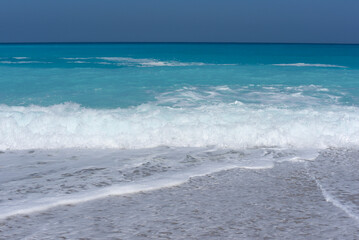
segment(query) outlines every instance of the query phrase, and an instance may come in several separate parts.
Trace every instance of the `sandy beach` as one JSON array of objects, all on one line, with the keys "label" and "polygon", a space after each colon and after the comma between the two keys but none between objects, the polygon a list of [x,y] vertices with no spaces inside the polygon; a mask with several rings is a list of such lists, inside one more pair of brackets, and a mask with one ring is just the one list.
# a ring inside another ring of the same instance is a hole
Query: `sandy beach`
[{"label": "sandy beach", "polygon": [[[187,182],[179,186],[152,191],[120,196],[109,197],[76,205],[63,206],[29,215],[19,215],[0,221],[0,235],[5,239],[159,239],[356,239],[359,234],[359,226],[358,221],[325,197],[317,181],[321,181],[322,187],[331,179],[320,178],[321,169],[335,168],[335,162],[339,157],[343,164],[349,164],[359,153],[355,151],[348,151],[342,156],[338,156],[338,151],[332,150],[322,154],[315,162],[288,162],[276,163],[273,168],[260,170],[236,169],[217,172],[205,176],[192,178]],[[344,203],[346,199],[339,195],[335,199]],[[357,179],[351,179],[355,186]],[[328,189],[325,191],[334,193],[334,190]],[[308,171],[308,163],[312,169]],[[351,196],[346,196],[349,202]],[[349,168],[346,173],[351,173]],[[336,169],[343,173],[342,169]]]}]

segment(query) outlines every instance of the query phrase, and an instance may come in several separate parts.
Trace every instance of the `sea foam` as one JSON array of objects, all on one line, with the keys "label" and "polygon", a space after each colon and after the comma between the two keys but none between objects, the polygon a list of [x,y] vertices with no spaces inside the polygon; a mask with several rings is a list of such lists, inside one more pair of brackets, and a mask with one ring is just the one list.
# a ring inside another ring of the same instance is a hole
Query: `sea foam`
[{"label": "sea foam", "polygon": [[145,58],[143,59],[139,58],[119,57],[97,57],[96,59],[104,60],[119,65],[137,65],[145,67],[153,67],[174,66],[199,66],[206,65],[205,63],[197,62],[189,62],[169,61],[162,61],[154,59],[149,59]]},{"label": "sea foam", "polygon": [[159,146],[194,147],[215,146],[229,148],[241,148],[271,146],[297,148],[303,148],[312,147],[319,148],[353,146],[359,145],[359,109],[355,107],[334,106],[322,107],[317,109],[308,107],[302,109],[252,105],[234,102],[194,107],[177,107],[161,106],[154,104],[144,104],[133,108],[101,109],[84,108],[77,104],[69,103],[47,107],[33,106],[24,107],[0,105],[0,149],[29,149],[40,148],[45,149],[68,148],[122,148],[127,149],[150,148]]},{"label": "sea foam", "polygon": [[[83,193],[75,194],[68,196],[60,196],[35,199],[31,201],[17,201],[11,202],[4,208],[0,214],[0,219],[6,218],[21,214],[30,214],[36,212],[44,211],[49,209],[66,205],[73,205],[86,202],[108,197],[113,196],[125,195],[156,190],[163,188],[171,187],[182,184],[189,180],[190,178],[202,176],[215,172],[236,168],[239,167],[234,165],[217,165],[219,166],[202,167],[185,172],[180,172],[173,174],[170,176],[154,178],[149,180],[124,184],[126,185],[117,185]],[[264,169],[259,167],[255,169]]]},{"label": "sea foam", "polygon": [[323,67],[340,68],[348,68],[345,66],[336,65],[326,64],[318,64],[302,63],[290,63],[288,64],[272,64],[275,66],[287,66],[304,67]]}]

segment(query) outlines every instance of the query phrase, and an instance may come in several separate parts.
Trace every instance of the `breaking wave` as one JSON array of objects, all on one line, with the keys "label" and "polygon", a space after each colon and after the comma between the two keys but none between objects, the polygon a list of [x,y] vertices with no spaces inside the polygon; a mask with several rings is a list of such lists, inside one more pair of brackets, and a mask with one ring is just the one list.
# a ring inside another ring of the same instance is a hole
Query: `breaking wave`
[{"label": "breaking wave", "polygon": [[237,102],[193,107],[177,107],[161,106],[154,104],[145,104],[135,107],[123,109],[95,109],[85,108],[73,103],[67,103],[48,107],[32,106],[24,107],[0,105],[0,149],[31,149],[38,148],[45,149],[68,148],[122,148],[127,149],[148,148],[160,146],[191,147],[215,146],[227,148],[272,147],[307,148],[311,147],[316,148],[339,147],[359,145],[359,109],[355,107],[332,106],[314,109],[309,107],[302,109],[252,105]]}]

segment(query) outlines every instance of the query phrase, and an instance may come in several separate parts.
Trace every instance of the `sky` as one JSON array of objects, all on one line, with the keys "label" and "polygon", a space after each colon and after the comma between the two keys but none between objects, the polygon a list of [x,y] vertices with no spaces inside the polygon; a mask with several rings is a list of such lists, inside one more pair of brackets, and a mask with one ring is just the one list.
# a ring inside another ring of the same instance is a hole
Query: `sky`
[{"label": "sky", "polygon": [[359,43],[359,0],[0,0],[0,42],[131,42],[252,42],[287,43]]}]

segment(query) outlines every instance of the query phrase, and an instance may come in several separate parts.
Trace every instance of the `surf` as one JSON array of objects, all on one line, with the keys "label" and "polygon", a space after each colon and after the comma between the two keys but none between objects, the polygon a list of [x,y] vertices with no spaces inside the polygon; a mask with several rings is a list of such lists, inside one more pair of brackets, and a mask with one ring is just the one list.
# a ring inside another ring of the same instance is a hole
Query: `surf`
[{"label": "surf", "polygon": [[190,107],[173,107],[154,104],[143,104],[138,107],[110,109],[96,109],[86,108],[74,103],[66,103],[47,107],[33,106],[24,107],[0,105],[0,150],[42,149],[81,148],[106,148],[129,149],[151,148],[161,146],[186,147],[204,147],[213,145],[218,147],[239,149],[255,147],[273,147],[301,148],[314,147],[320,149],[331,147],[350,147],[359,145],[359,111],[358,107],[333,106],[314,108],[307,107],[302,109],[255,105],[234,102]]}]

